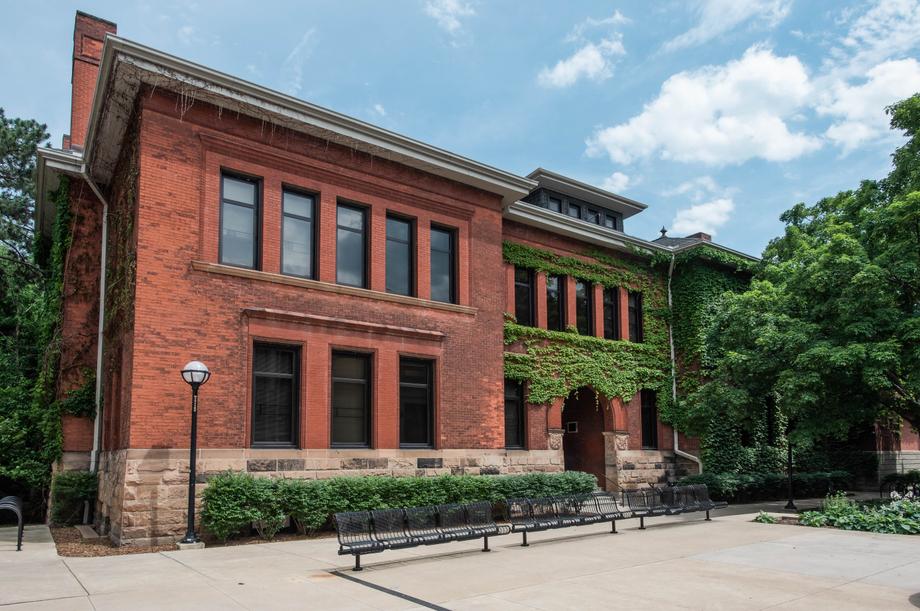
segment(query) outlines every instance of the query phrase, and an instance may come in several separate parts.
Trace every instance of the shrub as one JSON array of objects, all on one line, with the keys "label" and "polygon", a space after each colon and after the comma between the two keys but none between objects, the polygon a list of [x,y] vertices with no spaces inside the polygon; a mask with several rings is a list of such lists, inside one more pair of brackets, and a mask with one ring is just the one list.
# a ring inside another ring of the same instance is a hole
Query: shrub
[{"label": "shrub", "polygon": [[803,512],[800,517],[800,523],[807,526],[818,527],[826,526],[843,529],[893,534],[920,534],[920,501],[908,499],[895,500],[873,505],[857,503],[840,494],[827,496],[822,510]]},{"label": "shrub", "polygon": [[760,511],[753,521],[759,523],[769,524],[773,524],[777,523],[777,519],[775,517],[764,511]]},{"label": "shrub", "polygon": [[[681,479],[679,484],[706,484],[713,499],[736,503],[763,500],[776,500],[785,498],[787,491],[787,475],[780,473],[762,473],[744,474],[703,472],[703,474],[690,476]],[[822,496],[834,491],[850,488],[852,478],[848,472],[839,471],[814,473],[793,473],[793,493],[798,498]]]},{"label": "shrub", "polygon": [[203,495],[202,522],[208,530],[223,541],[254,523],[261,538],[272,539],[283,524],[286,516],[278,494],[279,485],[277,481],[264,478],[256,478],[247,474],[227,472],[211,479]]},{"label": "shrub", "polygon": [[98,484],[97,474],[87,471],[64,471],[53,476],[51,488],[51,510],[50,521],[56,525],[66,526],[82,523],[85,502],[94,503],[97,496]]},{"label": "shrub", "polygon": [[446,503],[464,503],[485,500],[500,502],[507,498],[551,496],[589,492],[596,488],[596,478],[590,474],[574,472],[495,476],[382,477],[341,477],[324,480],[274,480],[255,477],[249,474],[228,472],[212,478],[203,496],[202,522],[206,529],[222,540],[234,535],[254,522],[262,538],[271,538],[289,515],[300,533],[309,533],[328,525],[332,514],[339,512],[432,505]]}]

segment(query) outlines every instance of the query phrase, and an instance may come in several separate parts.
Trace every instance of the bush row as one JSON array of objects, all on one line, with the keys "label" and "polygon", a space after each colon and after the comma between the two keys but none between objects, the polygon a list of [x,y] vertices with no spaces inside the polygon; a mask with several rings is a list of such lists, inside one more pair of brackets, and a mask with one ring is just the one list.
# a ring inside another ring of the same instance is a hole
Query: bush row
[{"label": "bush row", "polygon": [[539,497],[590,492],[596,488],[596,477],[580,472],[546,473],[499,476],[382,477],[342,477],[323,480],[275,479],[256,477],[246,473],[227,472],[211,478],[203,494],[202,525],[219,539],[224,540],[254,525],[260,537],[271,540],[289,516],[300,533],[308,533],[328,525],[333,514],[338,512],[432,505],[446,503],[465,503],[485,500],[500,502],[507,498]]},{"label": "bush row", "polygon": [[920,501],[909,499],[892,500],[876,504],[859,504],[841,494],[828,496],[821,511],[806,511],[799,517],[802,525],[817,527],[832,527],[841,529],[894,534],[920,534]]},{"label": "bush row", "polygon": [[[787,497],[787,475],[780,473],[736,474],[732,473],[705,473],[681,478],[679,484],[706,484],[713,499],[736,503],[764,500],[779,500]],[[838,490],[843,490],[852,487],[852,476],[847,471],[829,471],[831,472],[793,473],[793,493],[798,498],[813,497],[821,497]]]},{"label": "bush row", "polygon": [[53,525],[66,526],[82,523],[85,502],[95,503],[97,497],[98,479],[96,474],[88,471],[66,471],[55,474],[52,480],[50,495],[50,520]]}]

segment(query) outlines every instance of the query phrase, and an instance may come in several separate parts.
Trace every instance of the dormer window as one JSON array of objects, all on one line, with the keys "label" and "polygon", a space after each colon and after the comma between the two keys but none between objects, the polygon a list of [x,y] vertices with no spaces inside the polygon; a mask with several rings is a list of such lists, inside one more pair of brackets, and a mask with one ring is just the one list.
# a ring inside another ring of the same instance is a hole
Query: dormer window
[{"label": "dormer window", "polygon": [[579,204],[575,204],[570,202],[567,209],[567,213],[570,217],[577,218],[581,218],[581,207]]},{"label": "dormer window", "polygon": [[553,212],[566,215],[572,218],[578,219],[591,224],[619,231],[623,228],[621,212],[608,209],[577,198],[543,188],[538,188],[526,197],[523,200]]},{"label": "dormer window", "polygon": [[549,196],[547,200],[547,208],[554,212],[560,213],[562,210],[562,200],[558,198],[553,197]]}]

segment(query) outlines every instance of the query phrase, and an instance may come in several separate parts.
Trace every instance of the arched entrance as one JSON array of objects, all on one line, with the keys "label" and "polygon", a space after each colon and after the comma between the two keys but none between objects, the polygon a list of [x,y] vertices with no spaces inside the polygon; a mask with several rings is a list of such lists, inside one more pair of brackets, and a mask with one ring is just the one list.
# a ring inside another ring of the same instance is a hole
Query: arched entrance
[{"label": "arched entrance", "polygon": [[566,470],[581,471],[596,475],[599,486],[606,489],[605,445],[603,432],[605,428],[605,406],[592,388],[584,387],[571,393],[565,400],[562,413],[564,464]]}]

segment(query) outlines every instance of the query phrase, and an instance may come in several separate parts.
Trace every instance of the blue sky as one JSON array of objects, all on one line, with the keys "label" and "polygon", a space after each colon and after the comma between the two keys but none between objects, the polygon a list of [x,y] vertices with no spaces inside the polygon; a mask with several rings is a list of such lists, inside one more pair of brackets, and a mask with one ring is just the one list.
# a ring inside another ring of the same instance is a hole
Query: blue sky
[{"label": "blue sky", "polygon": [[55,146],[69,127],[70,65],[74,11],[79,9],[116,22],[120,35],[522,175],[541,166],[648,203],[649,209],[626,222],[627,233],[650,239],[663,224],[673,236],[709,230],[721,244],[756,254],[782,229],[777,216],[798,201],[810,202],[888,173],[891,151],[904,139],[888,131],[884,106],[920,90],[920,0],[857,2],[821,0],[578,1],[394,0],[387,1],[221,2],[35,1],[5,5],[0,31],[0,103],[9,116],[32,117],[48,124]]}]

